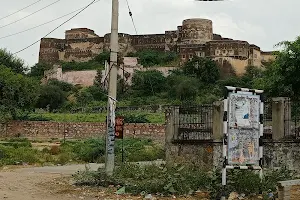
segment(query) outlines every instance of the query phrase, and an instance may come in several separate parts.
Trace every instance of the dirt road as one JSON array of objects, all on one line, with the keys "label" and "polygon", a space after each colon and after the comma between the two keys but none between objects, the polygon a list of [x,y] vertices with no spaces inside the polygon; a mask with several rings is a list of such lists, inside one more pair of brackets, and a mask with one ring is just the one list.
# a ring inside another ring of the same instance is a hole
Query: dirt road
[{"label": "dirt road", "polygon": [[[95,196],[93,198],[87,195],[86,191],[83,190],[86,188],[77,188],[70,183],[71,179],[69,174],[76,169],[76,166],[70,166],[70,169],[61,167],[30,168],[19,169],[15,169],[11,170],[6,168],[0,172],[0,199],[11,200],[60,200],[83,199],[90,200],[99,198]],[[77,169],[81,169],[85,166],[81,166]],[[62,173],[58,172],[61,170]]]},{"label": "dirt road", "polygon": [[[41,168],[19,168],[17,169],[6,167],[0,170],[0,200],[71,200],[81,199],[86,200],[120,200],[124,199],[129,200],[142,199],[141,197],[119,196],[113,194],[114,190],[84,187],[77,187],[72,184],[71,174],[73,174],[77,171],[85,169],[87,165],[72,165],[70,166],[40,167]],[[103,164],[89,164],[87,167],[94,170],[104,166]]]}]

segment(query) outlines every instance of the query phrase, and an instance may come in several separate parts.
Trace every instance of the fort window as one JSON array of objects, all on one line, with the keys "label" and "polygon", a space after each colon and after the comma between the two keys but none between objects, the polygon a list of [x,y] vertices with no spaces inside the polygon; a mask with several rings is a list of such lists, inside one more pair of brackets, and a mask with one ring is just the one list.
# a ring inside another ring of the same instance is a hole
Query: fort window
[{"label": "fort window", "polygon": [[185,55],[182,55],[182,59],[185,59]]},{"label": "fort window", "polygon": [[190,53],[189,58],[193,58],[193,55],[191,54]]}]

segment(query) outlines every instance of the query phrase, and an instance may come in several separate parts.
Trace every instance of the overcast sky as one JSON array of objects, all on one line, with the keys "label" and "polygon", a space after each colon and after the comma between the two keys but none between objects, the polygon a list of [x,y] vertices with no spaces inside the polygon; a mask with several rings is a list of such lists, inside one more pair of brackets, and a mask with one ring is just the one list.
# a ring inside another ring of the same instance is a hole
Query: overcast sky
[{"label": "overcast sky", "polygon": [[[264,51],[274,50],[273,45],[284,40],[294,40],[300,33],[300,15],[299,10],[300,4],[300,0],[226,0],[223,2],[198,2],[191,0],[128,0],[131,8],[136,25],[139,34],[158,33],[164,33],[165,30],[176,30],[177,25],[181,25],[183,20],[189,18],[207,18],[213,20],[214,33],[220,34],[224,37],[229,37],[234,39],[245,40],[260,47]],[[0,38],[4,36],[28,29],[56,18],[83,7],[88,4],[92,0],[62,0],[46,9],[14,24],[1,28],[3,26],[19,19],[56,1],[57,0],[43,0],[33,6],[7,18],[0,20]],[[111,11],[111,0],[100,0],[100,1],[54,32],[48,37],[60,38],[64,38],[64,32],[68,29],[82,27],[93,29],[97,34],[101,36],[110,31]],[[38,40],[72,15],[69,16],[38,28],[9,38],[0,39],[0,48],[5,48],[11,52],[15,52]],[[130,18],[128,12],[126,0],[120,0],[119,31],[124,33],[135,34],[134,29]],[[9,0],[1,3],[0,11],[0,18],[16,11],[38,0]],[[18,54],[28,65],[32,65],[38,61],[39,43]]]}]

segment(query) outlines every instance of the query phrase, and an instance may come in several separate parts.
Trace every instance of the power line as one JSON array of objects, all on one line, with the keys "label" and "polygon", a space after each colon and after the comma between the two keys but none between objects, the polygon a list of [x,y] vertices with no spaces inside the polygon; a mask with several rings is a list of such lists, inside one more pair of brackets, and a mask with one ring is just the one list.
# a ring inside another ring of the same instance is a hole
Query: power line
[{"label": "power line", "polygon": [[131,18],[133,24],[136,34],[138,34],[137,31],[133,17],[133,14],[132,14],[128,0],[126,0],[129,12],[129,14]]},{"label": "power line", "polygon": [[[55,28],[43,37],[44,38],[46,37],[62,26],[74,18],[89,7],[90,6],[96,2],[96,0],[93,0],[93,1],[83,8],[78,12],[70,18]],[[17,54],[29,48],[37,43],[41,41],[41,39],[40,39],[35,42],[20,50],[12,54]]]},{"label": "power line", "polygon": [[16,11],[15,12],[8,15],[0,18],[0,20],[6,19],[7,18],[15,14],[28,8],[40,2],[41,1],[43,0],[39,0],[27,6]]},{"label": "power line", "polygon": [[7,24],[6,25],[0,26],[0,29],[16,23],[23,20],[24,19],[25,19],[43,10],[59,2],[60,1],[62,0],[58,0],[54,2],[36,11],[22,18]]},{"label": "power line", "polygon": [[[84,8],[80,8],[80,9],[75,10],[71,12],[59,17],[44,23],[33,27],[28,29],[26,29],[22,31],[11,34],[4,36],[0,37],[0,40],[6,38],[10,37],[26,32],[37,28],[42,26],[53,22],[65,17],[74,13]],[[96,3],[100,1],[100,0],[95,1],[97,2],[93,2]]]}]

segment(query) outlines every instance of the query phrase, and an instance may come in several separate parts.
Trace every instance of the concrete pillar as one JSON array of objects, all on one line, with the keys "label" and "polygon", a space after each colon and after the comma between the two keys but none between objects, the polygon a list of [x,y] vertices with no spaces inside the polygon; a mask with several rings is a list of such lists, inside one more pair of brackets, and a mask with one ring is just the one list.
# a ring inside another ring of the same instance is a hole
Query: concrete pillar
[{"label": "concrete pillar", "polygon": [[216,141],[221,141],[223,136],[223,119],[224,109],[224,105],[223,101],[217,101],[213,103],[213,140]]},{"label": "concrete pillar", "polygon": [[174,130],[174,109],[175,111],[174,107],[170,107],[172,108],[167,108],[166,113],[165,119],[166,123],[165,140],[166,145],[167,143],[171,143],[173,138]]},{"label": "concrete pillar", "polygon": [[176,139],[178,134],[179,120],[179,107],[168,107],[166,111],[166,117],[165,121],[166,121],[165,140],[165,149],[166,161],[167,165],[172,165],[177,154],[178,154],[177,149],[178,151],[178,145],[174,144],[173,143],[174,139]]},{"label": "concrete pillar", "polygon": [[290,125],[289,121],[291,120],[291,116],[290,99],[285,97],[280,97],[276,98],[273,98],[272,101],[272,133],[273,131],[272,138],[275,140],[279,140],[283,138],[284,138],[285,134],[290,134]]}]

